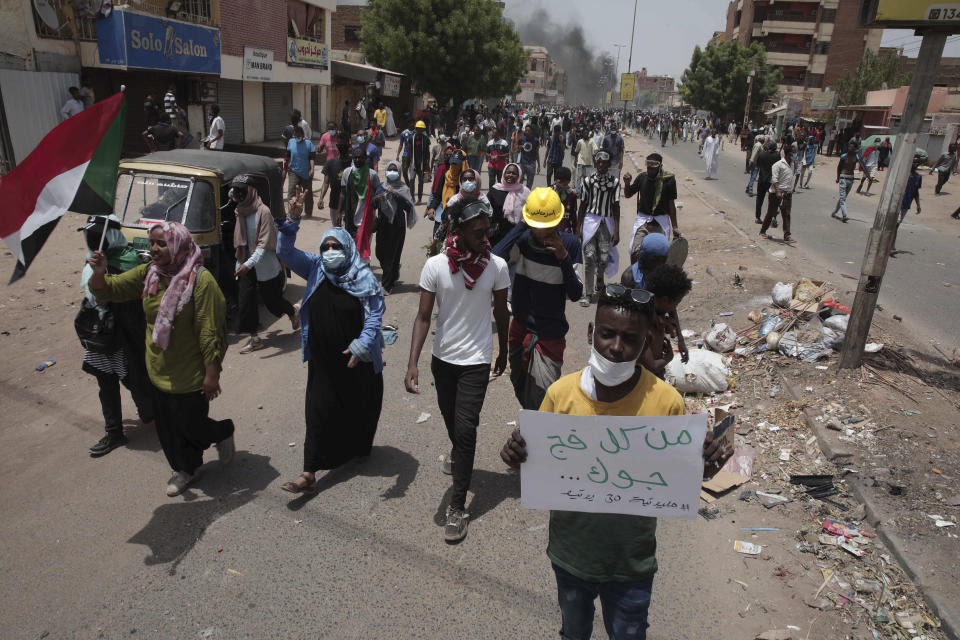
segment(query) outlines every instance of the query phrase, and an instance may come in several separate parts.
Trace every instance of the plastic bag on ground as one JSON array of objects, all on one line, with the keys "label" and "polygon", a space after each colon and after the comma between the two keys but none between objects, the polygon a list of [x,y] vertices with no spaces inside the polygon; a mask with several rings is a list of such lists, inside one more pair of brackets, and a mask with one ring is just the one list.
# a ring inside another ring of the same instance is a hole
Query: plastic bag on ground
[{"label": "plastic bag on ground", "polygon": [[839,350],[845,339],[845,332],[836,330],[825,324],[822,328],[822,341],[824,345],[835,350]]},{"label": "plastic bag on ground", "polygon": [[702,349],[690,349],[689,354],[689,360],[685,365],[680,358],[675,358],[666,366],[665,380],[672,386],[682,393],[696,393],[707,394],[725,391],[728,387],[727,376],[731,375],[723,356],[718,353]]},{"label": "plastic bag on ground", "polygon": [[704,336],[704,340],[707,346],[712,350],[721,353],[726,353],[732,351],[736,344],[736,332],[725,323],[718,323]]},{"label": "plastic bag on ground", "polygon": [[788,307],[793,299],[793,285],[789,283],[778,282],[773,286],[772,299],[775,304],[780,307]]},{"label": "plastic bag on ground", "polygon": [[798,358],[805,362],[815,362],[821,358],[827,357],[831,354],[831,350],[822,342],[812,343],[802,343],[798,342],[796,332],[791,331],[786,333],[782,336],[778,346],[778,351],[784,355]]},{"label": "plastic bag on ground", "polygon": [[802,302],[807,302],[814,299],[819,287],[810,280],[805,278],[803,278],[797,282],[794,298]]},{"label": "plastic bag on ground", "polygon": [[849,319],[849,315],[845,314],[839,314],[828,317],[823,323],[824,326],[839,332],[846,332]]}]

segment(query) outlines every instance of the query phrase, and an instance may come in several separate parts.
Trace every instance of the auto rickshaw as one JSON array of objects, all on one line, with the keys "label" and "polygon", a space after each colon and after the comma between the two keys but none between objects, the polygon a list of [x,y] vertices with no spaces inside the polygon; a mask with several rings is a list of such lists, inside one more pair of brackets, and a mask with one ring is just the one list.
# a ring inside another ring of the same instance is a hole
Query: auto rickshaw
[{"label": "auto rickshaw", "polygon": [[149,228],[158,222],[175,221],[185,225],[202,251],[205,265],[215,276],[230,305],[235,306],[236,290],[233,232],[235,223],[234,204],[227,195],[231,180],[238,175],[249,175],[262,200],[270,209],[275,219],[283,219],[285,215],[282,193],[282,171],[276,160],[264,156],[216,151],[183,149],[158,152],[135,159],[121,161],[119,165],[114,212],[122,221],[125,235],[144,260],[149,260]]}]

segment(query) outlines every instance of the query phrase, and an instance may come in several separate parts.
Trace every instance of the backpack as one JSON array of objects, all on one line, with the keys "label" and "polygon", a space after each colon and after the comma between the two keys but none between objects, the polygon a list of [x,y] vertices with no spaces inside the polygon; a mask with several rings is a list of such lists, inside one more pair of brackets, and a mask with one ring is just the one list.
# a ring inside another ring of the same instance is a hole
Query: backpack
[{"label": "backpack", "polygon": [[106,313],[101,317],[99,308],[84,297],[81,302],[81,306],[75,318],[74,325],[79,339],[84,348],[95,353],[111,354],[117,351],[120,347],[115,318],[112,308],[108,305]]}]

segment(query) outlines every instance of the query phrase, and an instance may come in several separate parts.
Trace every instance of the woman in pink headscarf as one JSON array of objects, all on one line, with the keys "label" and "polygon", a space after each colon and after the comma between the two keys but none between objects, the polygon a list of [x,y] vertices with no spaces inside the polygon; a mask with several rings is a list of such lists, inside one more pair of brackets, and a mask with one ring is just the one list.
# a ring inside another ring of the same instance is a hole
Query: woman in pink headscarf
[{"label": "woman in pink headscarf", "polygon": [[530,189],[522,182],[523,173],[519,163],[509,163],[504,168],[501,181],[491,187],[487,195],[493,210],[490,241],[494,247],[522,218],[522,210],[527,198],[530,194]]},{"label": "woman in pink headscarf", "polygon": [[149,233],[151,261],[119,275],[106,275],[107,261],[102,251],[94,252],[89,262],[94,271],[88,287],[99,302],[120,302],[141,298],[146,318],[146,349],[147,371],[157,391],[155,421],[159,440],[175,475],[168,481],[167,496],[179,496],[196,476],[205,449],[215,443],[221,463],[227,464],[234,455],[233,420],[214,420],[208,417],[209,401],[221,394],[219,379],[225,347],[225,301],[213,275],[204,268],[201,252],[186,227],[175,221],[153,225]]}]

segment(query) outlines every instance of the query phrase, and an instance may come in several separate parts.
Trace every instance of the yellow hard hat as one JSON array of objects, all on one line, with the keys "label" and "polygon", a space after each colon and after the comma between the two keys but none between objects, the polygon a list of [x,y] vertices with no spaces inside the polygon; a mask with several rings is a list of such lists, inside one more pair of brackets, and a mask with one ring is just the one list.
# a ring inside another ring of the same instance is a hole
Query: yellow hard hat
[{"label": "yellow hard hat", "polygon": [[416,122],[415,128],[426,128],[426,124],[421,120],[420,120]]},{"label": "yellow hard hat", "polygon": [[564,207],[556,191],[548,187],[541,187],[533,190],[527,199],[523,209],[523,218],[530,227],[537,228],[551,228],[557,226],[563,218],[564,212]]}]

